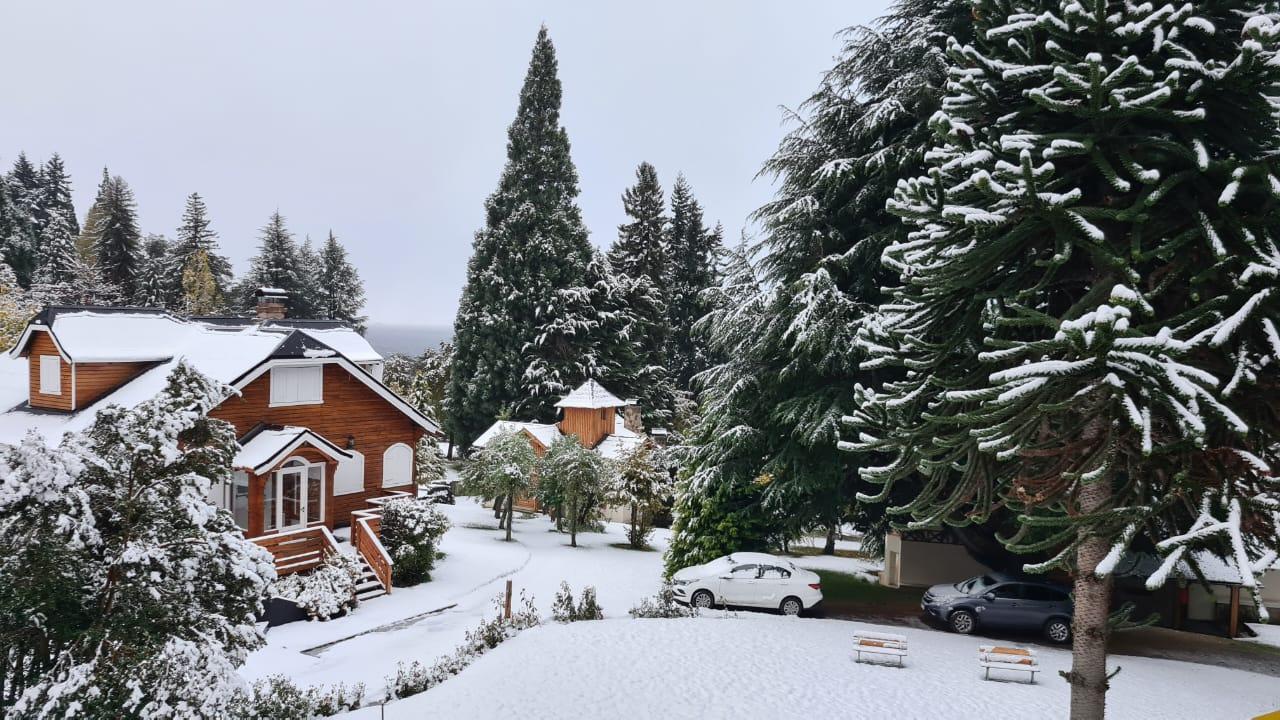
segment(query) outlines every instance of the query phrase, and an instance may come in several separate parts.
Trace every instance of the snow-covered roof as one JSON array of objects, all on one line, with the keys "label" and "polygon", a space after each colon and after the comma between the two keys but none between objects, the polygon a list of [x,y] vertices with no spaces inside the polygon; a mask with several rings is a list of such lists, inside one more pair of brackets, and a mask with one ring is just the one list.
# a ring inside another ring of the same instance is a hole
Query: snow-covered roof
[{"label": "snow-covered roof", "polygon": [[549,447],[560,434],[557,426],[553,424],[546,424],[527,422],[498,420],[473,441],[472,446],[483,448],[496,437],[502,434],[516,432],[523,430],[528,432],[532,435],[545,447]]},{"label": "snow-covered roof", "polygon": [[[1242,578],[1234,566],[1221,558],[1207,551],[1201,550],[1190,553],[1207,582],[1234,585],[1242,583]],[[1163,558],[1147,553],[1130,552],[1117,564],[1116,575],[1146,578],[1154,574]],[[1198,577],[1186,559],[1179,561],[1172,576],[1188,580],[1198,580]]]},{"label": "snow-covered roof", "polygon": [[[437,427],[359,366],[383,360],[359,333],[333,322],[280,321],[261,323],[253,319],[226,318],[185,320],[154,310],[65,307],[50,307],[34,319],[12,351],[0,360],[0,443],[17,443],[30,429],[39,432],[50,444],[58,442],[64,432],[78,432],[90,426],[98,409],[113,404],[131,408],[158,395],[175,366],[183,361],[209,378],[228,385],[241,386],[261,374],[269,361],[289,362],[305,359],[343,364],[364,383],[430,432],[439,432]],[[27,358],[20,357],[33,333],[50,332],[61,352],[72,362],[142,362],[155,364],[95,403],[70,414],[27,408],[28,390]]]},{"label": "snow-covered roof", "polygon": [[556,407],[565,408],[577,408],[596,409],[612,407],[621,407],[626,404],[594,380],[588,380],[556,403]]},{"label": "snow-covered roof", "polygon": [[281,427],[260,427],[249,433],[241,440],[241,448],[233,460],[232,467],[236,469],[247,469],[256,474],[261,474],[269,470],[302,445],[309,444],[338,462],[352,457],[321,436],[307,428],[295,426],[283,426]]},{"label": "snow-covered roof", "polygon": [[628,431],[627,435],[614,434],[607,436],[596,446],[595,451],[606,459],[616,460],[621,458],[644,442],[644,438]]}]

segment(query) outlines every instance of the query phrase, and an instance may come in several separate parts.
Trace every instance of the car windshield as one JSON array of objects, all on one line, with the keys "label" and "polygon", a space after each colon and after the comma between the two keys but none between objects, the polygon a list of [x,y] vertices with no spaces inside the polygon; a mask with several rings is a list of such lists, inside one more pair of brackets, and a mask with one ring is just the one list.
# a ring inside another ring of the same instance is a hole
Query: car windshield
[{"label": "car windshield", "polygon": [[989,576],[983,575],[967,580],[955,585],[956,589],[966,594],[971,595],[979,594],[985,589],[995,584],[997,581]]}]

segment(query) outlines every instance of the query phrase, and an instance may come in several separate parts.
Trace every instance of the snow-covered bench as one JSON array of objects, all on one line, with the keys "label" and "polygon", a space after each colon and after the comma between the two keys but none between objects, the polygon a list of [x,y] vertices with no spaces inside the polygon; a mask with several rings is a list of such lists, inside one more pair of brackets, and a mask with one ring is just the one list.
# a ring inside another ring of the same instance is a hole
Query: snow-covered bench
[{"label": "snow-covered bench", "polygon": [[904,659],[908,653],[907,637],[901,635],[860,631],[856,631],[854,635],[854,648],[856,655],[856,662],[862,662],[862,654],[897,657],[899,666],[903,665]]},{"label": "snow-covered bench", "polygon": [[1035,684],[1035,673],[1039,671],[1038,662],[1034,651],[1026,648],[1001,646],[981,645],[979,649],[979,664],[984,670],[984,679],[990,680],[990,670],[994,669],[999,670],[1025,672],[1030,674],[1030,683]]}]

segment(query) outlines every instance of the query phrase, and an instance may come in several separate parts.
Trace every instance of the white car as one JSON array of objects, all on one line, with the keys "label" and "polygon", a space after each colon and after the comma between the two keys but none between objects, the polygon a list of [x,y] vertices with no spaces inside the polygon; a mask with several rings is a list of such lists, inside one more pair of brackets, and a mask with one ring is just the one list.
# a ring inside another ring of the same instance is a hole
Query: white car
[{"label": "white car", "polygon": [[672,576],[674,599],[698,608],[710,608],[716,606],[734,606],[776,609],[787,615],[797,615],[816,606],[823,598],[819,577],[816,573],[796,566],[789,560],[767,554],[743,552],[721,557],[702,565],[682,569]]}]

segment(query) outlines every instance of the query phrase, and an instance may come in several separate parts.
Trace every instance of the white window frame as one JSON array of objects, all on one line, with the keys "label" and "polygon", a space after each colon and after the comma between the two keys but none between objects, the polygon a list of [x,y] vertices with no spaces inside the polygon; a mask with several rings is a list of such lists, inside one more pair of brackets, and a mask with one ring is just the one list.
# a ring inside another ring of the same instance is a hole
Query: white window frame
[{"label": "white window frame", "polygon": [[[414,484],[414,459],[413,448],[405,443],[396,443],[386,448],[383,454],[382,473],[382,487],[387,488],[404,487]],[[406,481],[393,484],[387,482],[391,479],[388,470],[388,455],[394,450],[402,448],[408,452],[408,477]]]},{"label": "white window frame", "polygon": [[[284,365],[270,368],[270,407],[295,406],[323,404],[324,389],[323,376],[323,364],[311,365]],[[300,384],[304,379],[308,382],[314,382],[317,394],[300,399],[301,391]],[[290,381],[289,374],[294,374],[294,378]],[[315,377],[304,377],[304,373]],[[292,382],[293,388],[288,387]]]},{"label": "white window frame", "polygon": [[62,381],[61,377],[62,361],[59,355],[39,355],[39,393],[45,395],[53,395],[58,396],[62,395]]},{"label": "white window frame", "polygon": [[[264,506],[263,532],[270,534],[288,531],[323,523],[326,511],[327,480],[324,463],[311,462],[302,457],[295,456],[289,458],[270,474],[274,493],[273,503],[274,527],[268,526]],[[301,515],[305,518],[304,523],[283,527],[283,475],[287,472],[301,472]],[[320,474],[319,518],[311,518],[307,511],[310,505],[309,490],[309,474],[312,467],[318,467]]]}]

